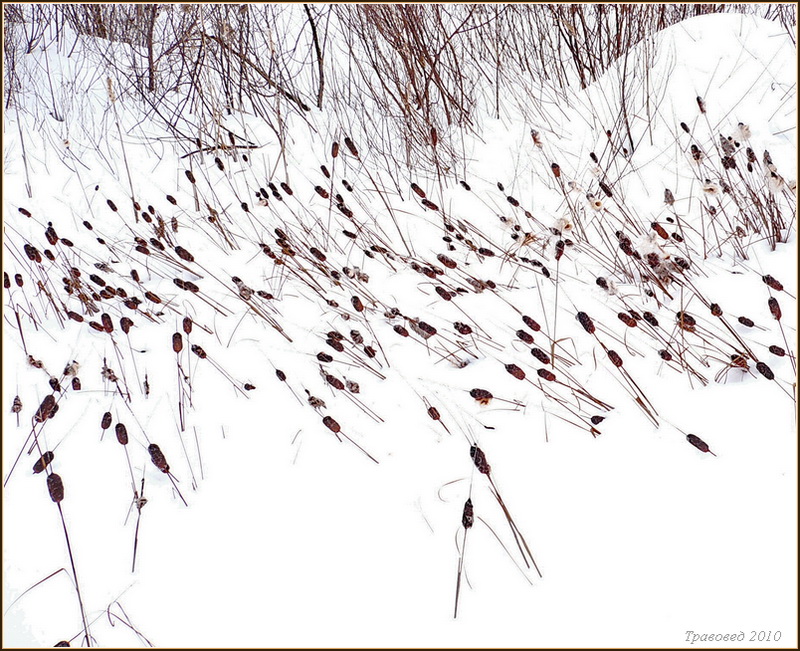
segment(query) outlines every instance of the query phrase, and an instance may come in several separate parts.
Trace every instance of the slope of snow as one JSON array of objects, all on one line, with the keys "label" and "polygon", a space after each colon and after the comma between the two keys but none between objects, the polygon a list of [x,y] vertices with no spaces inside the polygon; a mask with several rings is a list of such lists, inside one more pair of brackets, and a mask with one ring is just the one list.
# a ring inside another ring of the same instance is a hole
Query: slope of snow
[{"label": "slope of snow", "polygon": [[[646,82],[613,70],[559,111],[548,128],[508,116],[482,120],[482,135],[468,144],[464,177],[423,178],[412,173],[396,188],[361,141],[354,157],[329,116],[319,110],[289,124],[292,146],[282,153],[269,128],[254,116],[232,115],[222,125],[259,148],[225,155],[190,155],[131,104],[109,103],[104,77],[73,57],[38,51],[29,56],[30,103],[6,112],[4,139],[5,304],[3,405],[21,398],[20,426],[9,412],[3,420],[5,646],[41,646],[84,635],[62,525],[26,439],[51,375],[62,378],[58,414],[35,429],[65,485],[64,515],[90,629],[97,645],[218,646],[684,646],[689,632],[781,631],[781,646],[796,645],[797,456],[794,400],[797,296],[795,197],[788,184],[796,178],[796,52],[778,26],[751,17],[716,15],[689,20],[657,35],[659,62]],[[144,302],[134,311],[113,296],[91,316],[60,280],[73,265],[87,288],[92,273]],[[703,192],[705,178],[720,183],[719,135],[732,135],[742,121],[752,134],[736,148],[735,195]],[[748,220],[747,188],[782,211],[786,223],[776,248]],[[638,252],[689,260],[688,270],[666,264],[671,278],[659,288],[613,238],[620,229]],[[469,457],[471,443],[485,452],[495,484],[544,577],[526,564],[488,482]],[[458,619],[452,616],[465,501],[474,502],[476,524],[468,531]],[[541,380],[531,346],[560,356],[551,370],[562,384]],[[136,252],[134,237],[151,240],[158,215],[164,219],[163,251]],[[627,158],[620,122],[623,79],[635,148]],[[617,313],[652,311],[660,326],[625,326]],[[63,121],[53,119],[41,99],[49,70]],[[145,477],[135,572],[131,570],[137,511],[129,506]],[[126,449],[100,423],[105,411],[128,428]],[[752,351],[748,371],[728,367],[738,338]],[[164,451],[176,484],[153,465],[146,448],[154,442]],[[313,190],[316,185],[343,196],[353,220]],[[271,181],[283,197],[262,207],[254,193]],[[54,252],[55,261],[29,262],[23,244]],[[785,185],[767,190],[766,149]],[[321,371],[360,386],[358,394],[331,388]],[[233,277],[275,298],[240,298]],[[75,246],[49,245],[43,235],[48,222]],[[696,332],[677,328],[675,314],[684,309],[698,321]],[[438,330],[426,342],[408,323],[415,316]],[[658,355],[667,345],[705,380]],[[79,362],[80,392],[60,372],[73,360]],[[610,362],[602,345],[618,352],[635,386]],[[114,321],[111,334],[88,327],[105,311]],[[652,222],[683,235],[684,242],[660,240]],[[495,399],[481,406],[468,393],[477,387],[491,391]],[[346,336],[341,353],[324,341],[333,329]],[[596,338],[575,319],[579,310],[594,319]],[[716,457],[688,444],[689,432],[707,442]],[[274,229],[285,230],[294,256],[281,251]],[[322,417],[333,416],[348,438],[337,439]],[[654,420],[635,402],[632,390],[651,402]],[[779,324],[767,308],[770,295],[783,307]],[[437,207],[430,210],[409,187],[413,181]],[[748,145],[759,158],[752,173],[744,170]],[[198,284],[197,295],[175,287],[174,278]],[[776,377],[771,382],[756,370],[756,361],[766,362]],[[767,273],[784,283],[779,293],[761,281]],[[691,160],[692,143],[708,156],[700,166]],[[118,385],[100,376],[104,363],[119,377]],[[327,405],[316,410],[307,403],[306,389]],[[465,291],[443,301],[435,287]],[[84,315],[82,324],[64,319],[66,308]],[[124,315],[135,322],[127,337],[118,324]],[[525,372],[523,382],[506,372],[512,362]],[[702,301],[719,303],[727,326]],[[193,254],[193,263],[174,254],[177,244]],[[184,336],[180,354],[171,349],[175,332]],[[435,279],[412,269],[439,266]],[[558,239],[573,241],[555,261]],[[476,291],[469,277],[496,284]],[[606,410],[577,390],[586,391],[614,409]],[[787,349],[785,358],[769,354],[771,344]],[[194,319],[191,335],[181,329],[185,315]],[[665,187],[674,192],[675,205],[664,205]],[[451,257],[458,267],[449,270],[436,255]],[[454,322],[469,324],[472,334],[457,333]],[[586,421],[602,415],[594,437]],[[541,324],[538,332],[525,325],[523,314]],[[515,333],[522,328],[535,342],[527,345]],[[276,266],[259,242],[284,260]],[[135,222],[130,187],[141,208]],[[343,267],[369,275],[350,279]],[[604,204],[594,211],[587,191]],[[30,353],[47,371],[27,364]],[[25,192],[27,164],[33,197]]]}]

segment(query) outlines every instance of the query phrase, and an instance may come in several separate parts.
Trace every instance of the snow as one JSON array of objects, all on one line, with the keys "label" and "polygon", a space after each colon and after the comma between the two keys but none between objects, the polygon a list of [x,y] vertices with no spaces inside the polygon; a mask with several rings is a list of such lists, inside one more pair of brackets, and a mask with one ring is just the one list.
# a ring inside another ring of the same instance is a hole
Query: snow
[{"label": "snow", "polygon": [[[80,645],[83,627],[60,518],[42,476],[30,473],[38,453],[24,455],[11,474],[50,376],[75,359],[82,390],[67,390],[41,434],[42,448],[56,452],[52,468],[64,478],[66,499],[61,503],[93,639],[98,646],[687,646],[687,633],[782,632],[781,646],[797,645],[795,370],[789,357],[770,356],[770,345],[796,351],[796,221],[776,248],[749,232],[743,241],[749,258],[742,260],[729,240],[704,258],[705,170],[692,162],[688,147],[695,141],[712,158],[721,134],[732,134],[740,121],[752,129],[749,142],[759,158],[766,148],[784,181],[796,180],[796,51],[778,25],[733,14],[692,18],[657,35],[659,62],[645,80],[628,78],[627,100],[640,139],[630,160],[610,154],[605,128],[617,128],[621,71],[611,70],[587,91],[577,91],[548,126],[527,123],[519,115],[483,116],[481,138],[471,138],[463,180],[410,173],[399,189],[359,140],[359,161],[348,152],[329,114],[315,110],[290,125],[286,160],[267,125],[249,114],[226,118],[229,129],[261,146],[223,170],[209,156],[181,158],[185,151],[154,122],[141,122],[138,105],[110,104],[103,75],[72,56],[37,49],[25,68],[33,80],[19,109],[4,113],[4,270],[13,278],[3,297],[4,646]],[[611,274],[606,238],[621,228],[640,252],[659,251],[691,260],[688,285],[648,299],[639,280]],[[151,290],[165,302],[124,309],[118,299],[97,303],[114,321],[113,335],[90,329],[90,318],[61,288],[66,262],[135,296]],[[675,327],[675,312],[686,309],[709,341],[734,341],[697,295],[719,303],[732,329],[771,367],[776,380],[731,368],[725,382],[715,381],[733,348],[705,349],[696,334]],[[162,216],[172,240],[192,253],[186,269],[134,252],[133,232],[149,240],[153,231],[131,213],[127,170],[144,211],[149,203]],[[557,380],[582,388],[615,408],[607,412],[538,377],[540,367],[514,331],[524,328],[547,354],[558,339]],[[657,355],[662,346],[643,322],[628,328],[616,316],[622,309],[652,310],[660,330],[708,380],[706,385]],[[544,576],[526,568],[503,513],[467,453],[476,442],[490,461],[492,477]],[[284,228],[321,291],[276,265],[258,247],[264,242],[278,255],[274,228]],[[112,425],[100,439],[103,412],[124,423],[136,487],[146,477],[135,572],[130,572],[137,512],[132,506],[131,472]],[[557,266],[550,227],[571,216],[551,164],[584,191],[565,193],[580,219]],[[42,276],[22,253],[24,242],[48,248],[42,233],[49,222],[75,247],[52,246],[58,265],[44,260]],[[355,244],[341,229],[357,229],[313,186],[331,189],[318,167],[324,163],[364,231]],[[536,267],[502,259],[501,250],[517,249],[500,217],[514,218],[536,243],[516,253],[542,262],[550,278]],[[657,428],[630,395],[599,340],[624,357],[624,367],[654,406]],[[458,618],[452,618],[464,501],[473,500],[477,522],[467,536]],[[327,331],[357,329],[378,352],[369,361],[347,341],[344,354],[324,343]],[[403,238],[414,246],[413,261],[442,267],[441,252],[458,264],[434,280],[412,270],[384,199],[396,216]],[[34,283],[49,276],[48,290],[86,317],[83,323],[60,320]],[[230,277],[276,298],[252,302],[284,332],[247,310]],[[165,453],[188,508],[156,469],[146,447],[155,441]],[[595,438],[542,390],[567,398],[582,416],[604,415]],[[342,276],[339,286],[315,271],[303,240],[318,247]],[[769,273],[784,284],[780,302],[786,343],[767,307]],[[686,243],[661,242],[649,226],[682,219]],[[377,414],[374,419],[319,374],[359,382],[360,394],[350,394]],[[405,317],[418,317],[438,330],[426,343],[400,318],[383,312],[396,306]],[[259,207],[255,191],[287,181],[295,194]],[[615,197],[599,192],[589,152],[598,153]],[[220,213],[238,249],[227,248],[203,203]],[[47,116],[47,68],[64,121]],[[180,430],[179,399],[190,401],[175,358],[191,379],[191,405]],[[37,326],[22,315],[24,346],[14,316],[14,305],[37,310]],[[480,258],[454,238],[463,235],[497,256]],[[598,339],[587,333],[574,317],[583,310],[596,322]],[[442,239],[441,212],[451,218],[455,252]],[[393,259],[361,253],[366,241],[394,251]],[[429,211],[409,188],[413,181],[441,208]],[[773,195],[786,216],[796,200],[788,190]],[[340,440],[321,421],[330,414],[352,441]],[[440,358],[463,340],[462,367]],[[464,279],[469,274],[499,287],[478,293]],[[103,361],[121,378],[120,391],[101,376]],[[468,395],[487,388],[496,398],[482,407]],[[434,286],[470,291],[444,302]],[[706,455],[685,440],[693,432],[712,448]],[[348,280],[341,267],[360,268],[370,281]],[[179,290],[171,280],[195,281],[200,295]],[[593,212],[584,194],[592,189],[606,210]],[[528,379],[511,377],[503,364],[517,363]],[[317,411],[306,403],[306,389],[328,407]],[[613,280],[616,295],[599,288],[596,276]],[[119,329],[120,316],[135,322],[128,339]],[[21,396],[19,427],[7,408]],[[470,323],[474,335],[460,336],[451,324]],[[184,350],[170,349],[173,332],[182,332]],[[34,195],[28,199],[22,136]],[[48,374],[27,364],[27,352],[43,362]],[[330,141],[342,142],[340,157],[330,160]],[[529,131],[538,127],[545,146],[535,147]],[[664,205],[664,187],[674,191],[674,207]],[[363,315],[351,307],[356,294],[367,307]],[[412,334],[402,339],[391,327],[402,323]],[[735,320],[748,315],[760,328],[747,328]],[[428,404],[441,411],[441,424],[427,415]],[[522,315],[536,319],[540,332],[525,327]],[[193,356],[190,345],[201,345],[209,359]],[[183,334],[184,316],[195,321],[191,335]],[[16,288],[13,273],[23,273],[25,286]],[[236,379],[238,391],[211,362]]]}]

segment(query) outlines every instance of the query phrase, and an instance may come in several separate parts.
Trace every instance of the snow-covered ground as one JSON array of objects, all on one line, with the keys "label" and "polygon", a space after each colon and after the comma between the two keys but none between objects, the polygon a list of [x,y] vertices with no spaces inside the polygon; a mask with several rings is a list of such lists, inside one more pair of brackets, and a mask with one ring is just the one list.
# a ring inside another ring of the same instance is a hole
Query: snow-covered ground
[{"label": "snow-covered ground", "polygon": [[[105,76],[73,53],[36,50],[21,62],[33,83],[4,114],[4,231],[3,494],[4,646],[81,645],[85,629],[74,583],[75,573],[93,646],[573,646],[797,646],[796,232],[796,50],[781,26],[753,17],[715,14],[685,21],[656,35],[657,62],[646,81],[616,68],[537,125],[514,116],[481,117],[481,135],[467,141],[463,169],[438,177],[411,170],[401,179],[390,177],[360,139],[355,156],[329,114],[315,109],[290,123],[285,159],[268,125],[252,115],[227,115],[220,125],[257,148],[190,155],[132,102],[110,102]],[[45,478],[55,472],[64,482],[64,500],[54,505]],[[632,153],[620,135],[623,103],[636,138]],[[37,423],[45,396],[54,395],[59,411]],[[30,470],[44,450],[55,454],[45,473]],[[464,555],[457,619],[453,617],[459,558]],[[152,443],[167,457],[169,474],[154,465]],[[474,525],[461,526],[466,499],[474,506]],[[478,448],[492,467],[487,475],[472,461]],[[128,445],[118,442],[117,423],[126,426]],[[9,411],[16,395],[23,404],[18,418]],[[475,388],[494,396],[480,405]]]}]

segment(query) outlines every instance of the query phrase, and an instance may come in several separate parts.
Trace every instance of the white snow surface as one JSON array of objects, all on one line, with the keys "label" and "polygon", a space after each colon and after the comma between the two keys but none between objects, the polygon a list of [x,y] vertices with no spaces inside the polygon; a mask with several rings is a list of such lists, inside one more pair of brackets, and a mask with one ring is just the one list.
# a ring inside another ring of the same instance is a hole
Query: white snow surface
[{"label": "white snow surface", "polygon": [[[687,20],[657,35],[659,59],[648,81],[630,78],[630,118],[640,139],[629,159],[612,152],[604,129],[617,129],[621,72],[614,70],[553,114],[549,125],[485,116],[456,177],[407,176],[398,188],[370,157],[370,142],[360,140],[357,160],[323,111],[290,122],[285,164],[271,130],[253,115],[230,115],[223,126],[260,146],[243,154],[193,155],[155,123],[141,122],[136,104],[109,101],[103,74],[52,50],[28,55],[31,86],[4,120],[3,263],[12,287],[4,291],[3,386],[3,554],[4,646],[50,646],[64,638],[79,646],[83,631],[61,519],[28,450],[34,413],[67,363],[79,362],[80,392],[62,378],[58,414],[35,429],[66,489],[62,507],[93,642],[99,646],[262,647],[474,647],[689,646],[686,633],[745,634],[745,641],[714,646],[746,646],[755,631],[781,631],[780,647],[797,646],[797,444],[794,407],[797,291],[795,197],[787,187],[796,177],[796,51],[779,26],[750,16],[716,15]],[[731,231],[716,233],[703,205],[721,206],[734,219],[732,199],[703,192],[706,168],[693,163],[688,147],[696,142],[719,169],[719,134],[733,135],[740,121],[752,131],[735,155],[740,171],[779,205],[787,224],[775,249],[755,231],[740,239],[748,258],[737,255]],[[638,266],[606,240],[621,228],[642,255],[656,251],[691,261],[664,290],[618,271]],[[142,299],[138,310],[126,309],[119,297],[99,301],[96,316],[63,291],[61,279],[71,266]],[[469,455],[471,442],[486,454],[494,481],[544,576],[525,566],[503,512]],[[166,222],[165,252],[137,253],[133,237],[154,238],[153,225],[134,221],[123,150],[141,212],[151,205]],[[100,422],[105,411],[128,428],[130,461],[137,488],[145,476],[135,572],[131,571],[136,514],[126,451]],[[514,333],[523,328],[547,354],[557,338],[556,385],[536,375],[542,365]],[[624,358],[624,368],[657,412],[657,428],[638,406],[600,341]],[[458,617],[452,618],[465,501],[472,498],[476,522],[467,535]],[[232,277],[275,297],[249,302],[283,330],[273,328],[238,296]],[[735,350],[735,332],[758,358],[716,380]],[[161,446],[187,507],[148,456],[148,444]],[[260,207],[254,193],[269,182],[290,184],[293,194]],[[403,318],[384,315],[391,306],[438,329],[426,343]],[[625,310],[651,311],[661,325],[627,327],[616,315]],[[765,189],[763,152],[767,149],[785,186],[774,194]],[[708,382],[659,357],[668,341]],[[316,184],[343,196],[357,225],[314,191]],[[57,122],[43,102],[46,61],[61,115]],[[589,152],[596,152],[615,196],[599,192]],[[601,414],[597,435],[543,391],[562,399],[584,419]],[[187,314],[195,323],[177,356],[170,345]],[[319,372],[359,383],[359,394],[335,390]],[[338,285],[315,266],[309,245],[325,253],[324,267],[342,273]],[[27,260],[24,243],[54,252],[56,262]],[[677,329],[675,314],[684,309],[697,319],[696,333]],[[75,246],[49,245],[43,235],[48,222]],[[518,223],[533,243],[522,248],[500,215]],[[684,234],[684,243],[660,240],[650,223]],[[297,256],[282,255],[273,229],[284,229]],[[354,328],[378,353],[370,361],[348,333]],[[614,408],[607,412],[569,389],[583,388]],[[569,205],[582,220],[559,237],[549,229],[572,219]],[[114,322],[111,334],[89,328],[105,311]],[[588,334],[575,318],[579,310],[594,319],[597,337]],[[331,329],[344,334],[344,353],[324,343]],[[216,210],[234,249],[209,220],[207,204]],[[435,281],[411,269],[411,263],[443,269]],[[339,440],[321,421],[328,414],[351,440]],[[427,209],[409,188],[414,181],[439,210]],[[483,407],[468,392],[487,388],[496,397]],[[766,304],[771,295],[781,302],[783,318],[776,322]],[[575,240],[556,264],[554,249],[560,237]],[[467,238],[497,255],[479,256],[455,236]],[[689,445],[687,433],[698,435],[716,456]],[[171,279],[196,282],[201,293],[182,292]],[[287,262],[279,267],[259,249],[261,241]],[[748,145],[759,158],[754,173],[744,170]],[[445,302],[434,287],[468,290]],[[699,298],[720,304],[728,329]],[[120,379],[119,387],[100,376],[104,361]],[[82,324],[65,319],[62,303],[85,317]],[[368,282],[347,278],[344,266],[368,273]],[[305,389],[327,403],[320,411],[307,404]],[[784,283],[780,293],[761,282],[767,273]],[[475,292],[466,275],[497,284]],[[19,424],[9,410],[16,394],[23,403]],[[772,382],[755,370],[759,359],[775,373]],[[585,196],[591,190],[605,209],[594,212]],[[505,371],[510,362],[524,370],[524,382]],[[173,246],[190,251],[196,262],[180,261]],[[123,315],[135,321],[128,337],[119,328]],[[598,275],[614,282],[616,293],[596,285]],[[448,270],[435,256],[444,253],[459,265]],[[453,322],[470,324],[473,335],[456,333]],[[33,196],[27,197],[22,138]],[[541,331],[527,329],[522,314],[538,321]],[[46,279],[54,306],[35,284]],[[407,253],[386,203],[414,254]],[[785,358],[769,354],[770,344],[787,349]],[[675,206],[664,205],[664,188],[674,192]],[[208,360],[190,353],[192,344],[203,346]],[[441,423],[428,417],[428,403],[440,411]],[[534,146],[530,129],[539,130],[544,147]],[[366,255],[373,244],[393,253]],[[30,353],[47,371],[28,365]]]}]

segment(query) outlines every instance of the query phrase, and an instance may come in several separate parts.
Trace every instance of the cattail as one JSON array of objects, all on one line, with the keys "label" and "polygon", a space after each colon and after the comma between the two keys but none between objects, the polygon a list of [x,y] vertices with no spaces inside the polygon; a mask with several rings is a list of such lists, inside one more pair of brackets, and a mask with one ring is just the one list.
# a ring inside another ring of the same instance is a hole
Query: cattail
[{"label": "cattail", "polygon": [[662,349],[663,350],[659,350],[659,354],[661,358],[665,361],[670,361],[672,360],[672,356],[670,352]]},{"label": "cattail", "polygon": [[770,275],[763,275],[762,278],[763,282],[776,291],[783,291],[783,286],[780,282]]},{"label": "cattail", "polygon": [[472,501],[468,497],[464,505],[462,516],[462,526],[466,529],[472,528],[474,521],[474,513]]},{"label": "cattail", "polygon": [[17,396],[15,396],[12,404],[12,413],[13,413],[17,414],[21,412],[22,408],[22,403],[20,398],[17,394]]},{"label": "cattail", "polygon": [[327,199],[330,197],[329,193],[323,188],[318,185],[314,188],[318,195],[320,195],[322,198]]},{"label": "cattail", "polygon": [[606,279],[602,277],[598,277],[595,282],[598,286],[607,291],[609,290],[609,286],[607,281]]},{"label": "cattail", "polygon": [[360,386],[357,382],[346,379],[345,381],[347,389],[351,393],[356,394],[360,393]]},{"label": "cattail", "polygon": [[654,327],[658,327],[659,323],[655,316],[649,311],[644,311],[641,317],[649,324]]},{"label": "cattail", "polygon": [[697,95],[696,100],[701,113],[705,114],[706,112],[706,107],[705,102],[702,97],[698,96]]},{"label": "cattail", "polygon": [[422,202],[421,200],[422,205],[429,209],[434,211],[438,211],[439,207],[435,204],[427,199],[422,199]]},{"label": "cattail", "polygon": [[449,269],[453,269],[457,267],[457,263],[448,257],[442,254],[437,254],[437,260],[442,264]]},{"label": "cattail", "polygon": [[786,351],[781,347],[776,345],[771,345],[768,349],[770,353],[779,357],[783,357],[786,355]]},{"label": "cattail", "polygon": [[351,153],[354,157],[359,158],[359,151],[354,143],[349,137],[345,137],[344,142],[346,146]]},{"label": "cattail", "polygon": [[485,455],[482,450],[475,445],[470,446],[470,455],[475,465],[482,474],[490,475],[491,468],[486,459]]},{"label": "cattail", "polygon": [[440,414],[438,410],[434,407],[432,406],[428,408],[427,412],[430,418],[434,420],[440,420]]},{"label": "cattail", "polygon": [[529,345],[533,343],[534,339],[530,334],[525,331],[520,329],[515,332],[516,336],[525,343]]},{"label": "cattail", "polygon": [[192,332],[193,321],[190,317],[186,316],[183,320],[182,324],[184,332],[188,335]]},{"label": "cattail", "polygon": [[36,247],[26,243],[23,248],[28,258],[32,261],[39,263],[43,262],[42,261],[41,255]]},{"label": "cattail", "polygon": [[396,324],[393,328],[396,333],[403,337],[407,337],[410,335],[409,334],[406,328],[405,329],[402,325]]},{"label": "cattail", "polygon": [[183,343],[181,333],[175,332],[172,337],[172,348],[175,353],[180,353],[183,348]]},{"label": "cattail", "polygon": [[688,270],[690,267],[690,262],[685,259],[676,255],[673,259],[675,265],[684,270]]},{"label": "cattail", "polygon": [[449,291],[440,286],[435,286],[435,290],[440,297],[447,301],[451,300],[453,296]]},{"label": "cattail", "polygon": [[562,256],[564,252],[565,244],[563,240],[558,240],[555,246],[555,261],[559,261]]},{"label": "cattail", "polygon": [[178,256],[185,261],[190,262],[194,262],[194,256],[184,248],[180,246],[176,246],[175,251]]},{"label": "cattail", "polygon": [[281,370],[280,369],[276,369],[276,375],[280,381],[285,382],[287,378],[286,374]]},{"label": "cattail", "polygon": [[176,200],[173,196],[168,194],[166,197],[167,201],[173,205],[177,205],[177,201]]},{"label": "cattail", "polygon": [[477,401],[482,405],[487,405],[492,400],[493,396],[488,390],[476,388],[469,391],[470,396]]},{"label": "cattail", "polygon": [[20,213],[29,218],[32,216],[30,211],[22,207],[19,207],[18,210]]},{"label": "cattail", "polygon": [[330,416],[325,416],[323,419],[323,424],[335,434],[339,433],[341,430],[339,423],[335,419]]},{"label": "cattail", "polygon": [[411,185],[411,189],[421,198],[426,198],[426,194],[417,184],[412,182]]},{"label": "cattail", "polygon": [[776,320],[780,320],[782,315],[781,309],[778,302],[773,296],[768,299],[768,305],[771,313]]},{"label": "cattail", "polygon": [[600,180],[599,185],[601,189],[604,193],[609,198],[613,196],[612,192],[610,188],[605,182],[601,181]]},{"label": "cattail", "polygon": [[623,361],[619,354],[612,350],[607,350],[607,354],[612,363],[618,368],[623,366]]},{"label": "cattail", "polygon": [[61,392],[62,388],[59,381],[57,377],[51,377],[49,380],[49,384],[52,390],[57,392]]},{"label": "cattail", "polygon": [[53,502],[58,503],[64,499],[64,487],[60,476],[55,473],[51,473],[47,478],[46,482],[50,496]]},{"label": "cattail", "polygon": [[117,206],[116,205],[112,200],[108,199],[107,202],[107,203],[109,207],[112,211],[117,212],[118,210]]},{"label": "cattail", "polygon": [[620,312],[618,314],[618,318],[629,327],[636,327],[636,320],[626,313]]},{"label": "cattail", "polygon": [[514,207],[519,207],[519,201],[515,198],[511,196],[508,196],[507,199],[508,203]]},{"label": "cattail", "polygon": [[170,468],[163,453],[157,444],[150,444],[148,447],[148,452],[154,465],[165,474],[170,473]]},{"label": "cattail", "polygon": [[370,359],[375,358],[377,354],[374,348],[370,346],[365,346],[364,348],[364,352]]},{"label": "cattail", "polygon": [[770,368],[763,362],[758,362],[756,365],[757,370],[765,377],[769,380],[774,380],[774,374]]},{"label": "cattail", "polygon": [[460,334],[465,336],[470,335],[473,331],[471,327],[467,324],[460,322],[454,322],[454,329]]},{"label": "cattail", "polygon": [[515,378],[520,380],[524,380],[526,376],[523,370],[518,366],[512,363],[508,364],[505,364],[505,370]]},{"label": "cattail", "polygon": [[316,356],[317,359],[321,362],[325,363],[329,363],[333,361],[333,357],[323,352],[319,352]]},{"label": "cattail", "polygon": [[721,317],[723,314],[723,312],[721,308],[718,304],[714,303],[713,302],[710,306],[710,310],[712,315],[717,317]]},{"label": "cattail", "polygon": [[351,298],[351,302],[354,308],[357,312],[363,312],[364,310],[364,306],[359,297],[358,296],[354,296]]},{"label": "cattail", "polygon": [[690,148],[693,160],[697,162],[701,161],[703,157],[702,151],[693,143]]},{"label": "cattail", "polygon": [[410,322],[410,325],[412,325],[417,333],[426,340],[433,336],[437,333],[437,329],[431,325],[423,321],[416,322]]},{"label": "cattail", "polygon": [[41,473],[51,463],[54,458],[54,453],[51,451],[45,451],[42,455],[36,462],[33,467],[33,472],[37,474]]},{"label": "cattail", "polygon": [[706,453],[710,452],[709,446],[701,439],[693,434],[688,434],[686,438],[687,438],[688,442],[690,443],[702,452]]},{"label": "cattail", "polygon": [[674,203],[675,199],[673,194],[671,190],[666,188],[664,192],[665,204],[672,206]]},{"label": "cattail", "polygon": [[554,373],[546,369],[540,369],[536,372],[541,378],[547,381],[555,381],[556,377]]},{"label": "cattail", "polygon": [[690,130],[688,126],[685,122],[681,122],[680,125],[683,130],[687,133],[690,133]]},{"label": "cattail", "polygon": [[82,385],[80,380],[78,377],[74,377],[71,382],[72,389],[75,391],[79,391],[82,389]]},{"label": "cattail", "polygon": [[109,412],[105,412],[102,417],[101,422],[101,430],[105,430],[109,428],[112,422],[112,414]]},{"label": "cattail", "polygon": [[49,245],[55,246],[58,242],[59,238],[50,221],[46,230],[45,231],[45,236],[48,241]]},{"label": "cattail", "polygon": [[592,334],[595,332],[595,326],[593,322],[589,316],[585,312],[579,311],[577,314],[577,319],[587,333]]},{"label": "cattail", "polygon": [[746,369],[748,368],[748,364],[746,359],[743,355],[739,354],[731,354],[731,365],[736,366],[740,368]]},{"label": "cattail", "polygon": [[[335,339],[329,338],[325,342],[331,347],[338,352],[343,352],[344,348],[340,341]],[[401,326],[395,326],[395,331],[399,333],[403,336],[409,336],[407,331]],[[396,328],[400,328],[405,334],[400,333]]]},{"label": "cattail", "polygon": [[122,329],[123,333],[127,335],[129,333],[130,329],[134,324],[134,322],[130,318],[126,317],[122,317],[120,320],[120,328]]},{"label": "cattail", "polygon": [[676,319],[679,327],[683,329],[692,332],[696,324],[696,320],[689,314],[684,311],[680,311],[676,313]]},{"label": "cattail", "polygon": [[206,359],[207,355],[203,348],[198,345],[194,344],[191,347],[192,352],[202,359]]},{"label": "cattail", "polygon": [[597,415],[591,417],[590,421],[593,425],[597,425],[601,423],[605,420],[605,417]]},{"label": "cattail", "polygon": [[339,151],[339,143],[335,141],[333,141],[331,148],[331,157],[335,159],[338,155]]},{"label": "cattail", "polygon": [[651,227],[662,239],[669,239],[669,236],[665,229],[659,224],[656,222],[652,222]]},{"label": "cattail", "polygon": [[543,143],[541,139],[540,134],[538,131],[532,129],[530,133],[535,146],[541,148],[543,147]]},{"label": "cattail", "polygon": [[552,163],[551,165],[551,169],[555,178],[560,178],[561,174],[560,166],[556,163]]},{"label": "cattail", "polygon": [[522,319],[526,326],[535,332],[541,331],[541,326],[534,320],[528,316],[522,316]]},{"label": "cattail", "polygon": [[22,287],[24,283],[23,278],[21,274],[17,273],[14,277],[16,285],[19,287]]},{"label": "cattail", "polygon": [[738,322],[743,325],[747,327],[754,327],[754,323],[750,318],[743,316],[738,317]]},{"label": "cattail", "polygon": [[109,333],[113,332],[113,323],[110,316],[106,313],[101,314],[101,320],[103,328],[105,332]]},{"label": "cattail", "polygon": [[35,422],[41,423],[50,418],[53,413],[56,406],[56,402],[53,394],[48,394],[44,399],[35,413],[34,418]]},{"label": "cattail", "polygon": [[339,390],[344,390],[345,386],[343,382],[334,376],[329,374],[325,374],[325,379],[330,385]]},{"label": "cattail", "polygon": [[535,347],[531,349],[531,354],[538,360],[545,365],[549,365],[551,361],[550,356],[546,352],[539,348]]},{"label": "cattail", "polygon": [[119,443],[123,445],[127,445],[128,441],[128,437],[127,430],[125,425],[121,423],[117,423],[115,427],[116,436]]}]

